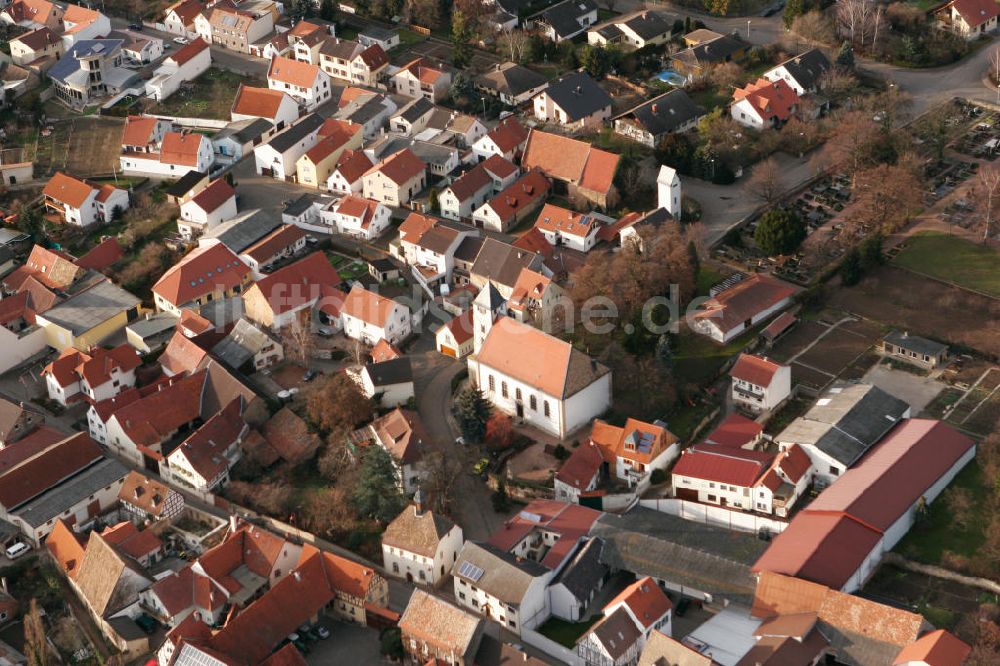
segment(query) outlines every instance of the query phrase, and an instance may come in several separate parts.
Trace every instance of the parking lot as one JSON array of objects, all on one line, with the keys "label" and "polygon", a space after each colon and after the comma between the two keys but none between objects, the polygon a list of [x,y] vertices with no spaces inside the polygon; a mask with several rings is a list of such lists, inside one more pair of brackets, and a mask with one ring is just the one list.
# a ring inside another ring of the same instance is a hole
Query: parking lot
[{"label": "parking lot", "polygon": [[330,638],[313,642],[308,645],[309,652],[305,656],[307,663],[317,666],[328,666],[332,664],[385,665],[394,663],[382,657],[380,650],[380,636],[377,630],[356,625],[333,621],[327,618],[320,621],[320,625],[329,629],[331,633]]}]

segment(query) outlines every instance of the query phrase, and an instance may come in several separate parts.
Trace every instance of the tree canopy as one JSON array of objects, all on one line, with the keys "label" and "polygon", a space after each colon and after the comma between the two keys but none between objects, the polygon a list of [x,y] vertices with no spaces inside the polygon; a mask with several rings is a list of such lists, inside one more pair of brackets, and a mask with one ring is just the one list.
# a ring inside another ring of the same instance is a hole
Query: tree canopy
[{"label": "tree canopy", "polygon": [[769,255],[789,254],[797,248],[806,237],[806,224],[795,211],[783,208],[775,208],[763,214],[759,220],[754,235],[754,241],[760,249]]},{"label": "tree canopy", "polygon": [[382,523],[387,523],[395,518],[407,504],[398,486],[395,466],[390,456],[380,445],[370,445],[363,453],[360,473],[353,494],[353,500],[360,515],[373,519]]}]

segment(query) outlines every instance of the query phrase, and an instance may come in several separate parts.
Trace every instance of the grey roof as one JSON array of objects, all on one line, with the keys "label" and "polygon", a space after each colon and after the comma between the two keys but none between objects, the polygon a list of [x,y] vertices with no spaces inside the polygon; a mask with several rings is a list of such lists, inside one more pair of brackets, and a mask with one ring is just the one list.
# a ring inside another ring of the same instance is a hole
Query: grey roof
[{"label": "grey roof", "polygon": [[643,11],[624,21],[624,24],[645,40],[653,39],[662,35],[671,33],[673,28],[673,19],[668,15],[662,12],[654,11]]},{"label": "grey roof", "polygon": [[476,297],[474,302],[478,305],[486,308],[491,312],[495,312],[505,304],[505,300],[496,288],[491,280],[479,293]]},{"label": "grey roof", "polygon": [[424,97],[418,97],[408,104],[401,110],[397,112],[397,116],[401,117],[408,122],[412,123],[435,109],[435,105]]},{"label": "grey roof", "polygon": [[313,194],[303,194],[291,202],[284,208],[283,213],[293,217],[298,217],[306,212],[317,202],[321,199],[321,195]]},{"label": "grey roof", "polygon": [[387,41],[396,35],[395,31],[379,27],[379,26],[370,25],[360,32],[359,34],[374,39],[381,41]]},{"label": "grey roof", "polygon": [[198,309],[198,313],[218,327],[222,328],[241,319],[244,314],[244,302],[241,296],[237,295],[230,298],[224,298],[216,299],[201,305]]},{"label": "grey roof", "polygon": [[106,279],[75,295],[41,315],[46,320],[71,331],[74,336],[84,333],[120,314],[139,305],[140,299]]},{"label": "grey roof", "polygon": [[910,407],[907,403],[874,386],[863,384],[836,384],[806,414],[798,418],[776,437],[777,441],[815,447],[848,468],[901,421]]},{"label": "grey roof", "polygon": [[465,236],[454,252],[454,258],[459,261],[468,262],[474,262],[478,255],[486,239],[479,236]]},{"label": "grey roof", "polygon": [[449,228],[435,225],[424,233],[416,243],[419,247],[436,253],[440,255],[446,253],[448,249],[456,239],[456,234]]},{"label": "grey roof", "polygon": [[248,143],[262,136],[267,132],[271,130],[274,126],[271,122],[264,118],[251,118],[232,122],[213,136],[211,140],[216,141],[231,137],[240,144]]},{"label": "grey roof", "polygon": [[269,212],[258,209],[252,209],[220,224],[203,235],[202,240],[214,238],[226,246],[236,254],[241,252],[269,234],[283,224],[281,218]]},{"label": "grey roof", "polygon": [[587,632],[593,634],[615,662],[627,652],[630,647],[640,639],[642,635],[638,627],[622,604],[612,613],[606,616]]},{"label": "grey roof", "polygon": [[322,45],[320,49],[320,53],[331,57],[349,61],[353,59],[357,54],[364,50],[364,47],[357,42],[349,40],[331,39],[327,39]]},{"label": "grey roof", "polygon": [[180,318],[170,312],[159,312],[148,317],[129,324],[127,328],[140,337],[145,338],[173,329]]},{"label": "grey roof", "polygon": [[82,40],[75,43],[52,67],[48,72],[49,77],[61,82],[65,82],[74,74],[82,69],[80,59],[98,56],[104,58],[123,46],[123,40],[117,39],[95,39],[91,40]]},{"label": "grey roof", "polygon": [[512,288],[523,268],[540,269],[542,262],[541,257],[537,254],[514,246],[492,238],[487,238],[484,242],[471,269],[471,273]]},{"label": "grey roof", "polygon": [[674,57],[683,60],[689,60],[701,65],[728,61],[735,54],[748,46],[744,42],[729,35],[723,35],[714,39],[701,43],[677,53]]},{"label": "grey roof", "polygon": [[239,368],[251,359],[272,341],[269,335],[246,319],[240,319],[226,336],[212,348],[211,352],[219,360],[235,368]]},{"label": "grey roof", "polygon": [[585,72],[580,71],[567,74],[549,84],[545,92],[552,101],[563,110],[570,122],[587,117],[594,113],[611,106],[613,101],[610,95],[602,88]]},{"label": "grey roof", "polygon": [[680,585],[711,594],[716,601],[726,600],[748,604],[752,601],[756,583],[750,568],[764,552],[768,544],[751,534],[686,520],[650,509],[638,507],[623,515],[603,514],[591,528],[591,534],[605,540],[601,561],[613,570],[629,571],[639,576],[651,576],[675,585]]},{"label": "grey roof", "polygon": [[386,107],[384,95],[378,94],[374,94],[355,101],[339,110],[335,116],[339,119],[349,120],[358,124],[363,125],[380,114],[383,113]]},{"label": "grey roof", "polygon": [[86,499],[105,487],[125,477],[129,470],[119,461],[107,458],[101,458],[97,462],[17,508],[12,513],[33,527],[37,527],[62,514],[70,507]]},{"label": "grey roof", "polygon": [[923,337],[910,335],[906,332],[894,331],[885,336],[885,341],[889,343],[917,353],[922,355],[937,356],[948,351],[947,345]]},{"label": "grey roof", "polygon": [[410,359],[405,356],[390,360],[366,365],[365,369],[372,381],[374,387],[386,386],[403,383],[412,382],[413,378],[411,363]]},{"label": "grey roof", "polygon": [[832,66],[822,51],[817,48],[813,48],[778,65],[784,67],[792,77],[802,88],[809,90],[817,88],[821,76]]},{"label": "grey roof", "polygon": [[562,584],[577,600],[589,600],[592,592],[596,589],[608,572],[608,567],[600,560],[604,544],[603,540],[599,538],[592,538],[587,540],[553,582],[551,586]]},{"label": "grey roof", "polygon": [[[550,573],[547,568],[532,560],[517,557],[488,544],[466,541],[463,546],[452,572],[453,577],[465,580],[487,594],[515,607],[519,606],[532,582],[536,579]],[[461,571],[465,562],[477,567],[484,573],[476,579],[463,575]]]},{"label": "grey roof", "polygon": [[493,70],[485,73],[478,77],[477,83],[484,88],[498,92],[516,96],[545,84],[547,80],[544,76],[530,69],[514,63],[504,63]]},{"label": "grey roof", "polygon": [[642,103],[617,117],[621,118],[631,116],[637,124],[649,131],[653,136],[657,136],[675,131],[680,127],[694,119],[705,115],[705,110],[694,102],[684,90],[676,89]]},{"label": "grey roof", "polygon": [[268,143],[271,147],[281,153],[283,153],[311,133],[317,130],[324,122],[324,118],[315,113],[312,113],[302,119],[296,124],[272,138]]},{"label": "grey roof", "polygon": [[366,147],[375,157],[377,162],[404,149],[409,149],[420,159],[428,165],[437,164],[444,165],[458,156],[459,152],[456,148],[425,141],[421,141],[398,135],[388,134]]},{"label": "grey roof", "polygon": [[148,636],[138,625],[134,620],[127,616],[121,617],[115,617],[108,620],[108,624],[113,628],[116,634],[128,641],[137,640]]},{"label": "grey roof", "polygon": [[4,246],[30,240],[30,236],[19,231],[5,228],[0,228],[0,245],[4,245]]},{"label": "grey roof", "polygon": [[180,197],[186,194],[204,179],[208,179],[208,174],[195,170],[191,170],[184,175],[169,186],[166,191],[168,196],[176,197]]},{"label": "grey roof", "polygon": [[571,37],[584,29],[579,20],[584,15],[597,11],[597,4],[592,0],[566,0],[550,7],[537,14],[534,18],[550,25],[557,35],[562,38]]},{"label": "grey roof", "polygon": [[615,24],[611,23],[595,29],[595,32],[608,40],[614,39],[623,35],[622,31]]}]

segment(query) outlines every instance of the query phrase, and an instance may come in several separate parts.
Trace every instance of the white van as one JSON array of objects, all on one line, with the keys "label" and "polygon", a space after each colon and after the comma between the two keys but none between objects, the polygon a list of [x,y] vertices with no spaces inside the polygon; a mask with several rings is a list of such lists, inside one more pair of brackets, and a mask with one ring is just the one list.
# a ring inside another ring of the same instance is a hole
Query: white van
[{"label": "white van", "polygon": [[7,548],[5,552],[7,558],[13,560],[28,552],[31,549],[28,545],[22,542],[18,542]]}]

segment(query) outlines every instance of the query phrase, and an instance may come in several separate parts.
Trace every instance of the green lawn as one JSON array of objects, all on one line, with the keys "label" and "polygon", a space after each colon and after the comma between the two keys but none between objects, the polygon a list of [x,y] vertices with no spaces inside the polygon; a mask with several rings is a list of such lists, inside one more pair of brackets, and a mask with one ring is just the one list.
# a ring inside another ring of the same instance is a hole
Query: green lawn
[{"label": "green lawn", "polygon": [[708,266],[700,266],[696,280],[696,295],[708,295],[710,288],[720,282],[725,278],[724,274],[715,268]]},{"label": "green lawn", "polygon": [[147,110],[151,113],[188,117],[218,119],[228,119],[234,96],[240,84],[266,87],[265,81],[224,70],[211,68],[190,84],[186,85],[162,102],[152,104]]},{"label": "green lawn", "polygon": [[712,86],[707,87],[707,88],[690,93],[691,99],[697,104],[701,106],[708,112],[712,112],[715,108],[727,106],[731,100],[731,92]]},{"label": "green lawn", "polygon": [[906,248],[893,260],[897,265],[916,271],[1000,298],[1000,254],[989,248],[957,237],[934,232],[928,232],[914,235],[906,241]]},{"label": "green lawn", "polygon": [[683,329],[677,336],[674,358],[676,379],[679,384],[692,383],[703,385],[712,380],[727,360],[742,351],[759,333],[759,328],[755,328],[725,344],[719,344],[708,337]]},{"label": "green lawn", "polygon": [[[926,519],[916,524],[894,549],[906,557],[930,564],[940,564],[943,552],[948,551],[976,560],[978,550],[985,541],[985,530],[988,520],[971,519],[967,529],[961,529],[955,524],[953,514],[942,494],[928,509]],[[985,485],[983,475],[977,463],[973,461],[958,474],[949,486],[969,489],[973,504],[970,514],[975,517],[989,515],[990,488]]]},{"label": "green lawn", "polygon": [[576,623],[567,622],[556,617],[550,617],[538,630],[541,634],[554,641],[570,649],[574,647],[576,639],[581,635],[602,616],[596,614],[587,621]]}]

